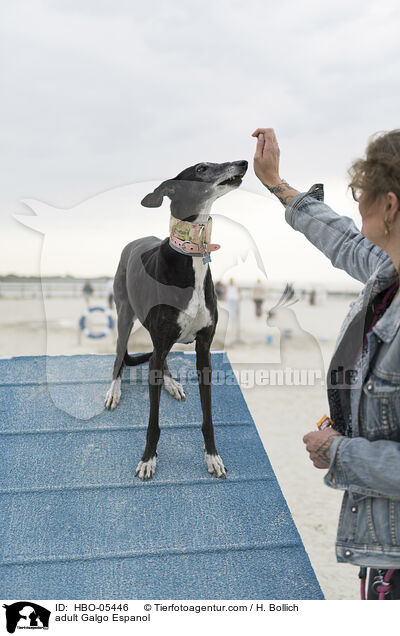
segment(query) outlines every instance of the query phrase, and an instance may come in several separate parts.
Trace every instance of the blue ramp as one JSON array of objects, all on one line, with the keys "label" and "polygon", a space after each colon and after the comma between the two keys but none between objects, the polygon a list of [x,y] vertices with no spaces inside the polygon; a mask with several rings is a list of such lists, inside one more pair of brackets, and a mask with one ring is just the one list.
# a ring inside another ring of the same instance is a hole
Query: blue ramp
[{"label": "blue ramp", "polygon": [[[229,471],[226,481],[210,477],[205,467],[201,429],[201,410],[195,371],[195,357],[191,353],[177,352],[167,356],[172,374],[183,381],[187,399],[180,403],[162,390],[160,415],[161,431],[156,476],[143,484],[133,475],[144,448],[149,407],[147,379],[148,364],[125,370],[121,402],[115,411],[100,410],[110,379],[114,356],[25,357],[0,360],[0,418],[2,466],[0,507],[1,525],[0,599],[322,599],[323,595],[225,353],[213,353],[213,410],[217,448]],[[51,377],[45,372],[51,362]],[[70,414],[74,406],[79,417]]]}]

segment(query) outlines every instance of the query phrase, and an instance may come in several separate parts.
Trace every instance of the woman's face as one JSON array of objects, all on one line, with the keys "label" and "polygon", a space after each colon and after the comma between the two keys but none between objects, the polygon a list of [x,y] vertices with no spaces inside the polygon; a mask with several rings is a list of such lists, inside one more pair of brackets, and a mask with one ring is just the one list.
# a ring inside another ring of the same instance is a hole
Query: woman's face
[{"label": "woman's face", "polygon": [[359,209],[362,221],[361,234],[373,243],[383,248],[387,241],[385,230],[384,222],[386,207],[386,198],[384,195],[380,195],[373,201],[369,200],[365,192],[362,192],[359,198]]}]

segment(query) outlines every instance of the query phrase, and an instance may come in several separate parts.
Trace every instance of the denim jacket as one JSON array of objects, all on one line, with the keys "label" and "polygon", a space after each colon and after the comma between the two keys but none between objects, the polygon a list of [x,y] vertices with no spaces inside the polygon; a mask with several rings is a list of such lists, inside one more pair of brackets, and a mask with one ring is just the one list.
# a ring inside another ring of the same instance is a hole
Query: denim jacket
[{"label": "denim jacket", "polygon": [[[380,568],[400,568],[400,294],[392,302],[368,334],[362,355],[357,362],[358,381],[350,389],[352,437],[336,437],[330,447],[330,467],[323,480],[331,487],[344,490],[336,543],[337,561]],[[396,269],[388,254],[362,235],[351,218],[337,214],[323,202],[323,185],[315,184],[308,192],[296,195],[286,207],[285,219],[294,229],[303,233],[307,239],[327,256],[335,267],[342,269],[354,278],[364,283],[364,287],[356,300],[351,304],[335,345],[336,351],[351,321],[377,294],[399,280]]]}]

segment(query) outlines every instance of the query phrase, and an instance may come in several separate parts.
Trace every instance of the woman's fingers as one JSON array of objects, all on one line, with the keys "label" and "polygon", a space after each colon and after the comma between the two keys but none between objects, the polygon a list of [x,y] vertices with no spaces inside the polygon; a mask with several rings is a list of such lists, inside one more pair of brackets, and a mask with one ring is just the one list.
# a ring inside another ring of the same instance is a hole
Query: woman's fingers
[{"label": "woman's fingers", "polygon": [[255,155],[256,160],[257,159],[261,158],[263,154],[264,144],[264,137],[263,133],[259,133],[257,140]]},{"label": "woman's fingers", "polygon": [[252,134],[253,137],[257,137],[257,143],[254,158],[254,168],[256,176],[260,179],[263,184],[268,186],[268,184],[273,185],[280,181],[279,172],[279,162],[280,152],[274,130],[271,128],[257,128]]},{"label": "woman's fingers", "polygon": [[[268,154],[273,153],[279,156],[280,152],[279,147],[275,133],[274,129],[270,128],[257,128],[251,135],[258,138],[257,142],[256,155],[259,158]],[[262,144],[261,153],[260,152],[260,148]]]},{"label": "woman's fingers", "polygon": [[265,135],[263,136],[272,134],[275,135],[274,130],[273,128],[257,128],[252,134],[253,137],[257,137],[260,133],[263,133]]}]

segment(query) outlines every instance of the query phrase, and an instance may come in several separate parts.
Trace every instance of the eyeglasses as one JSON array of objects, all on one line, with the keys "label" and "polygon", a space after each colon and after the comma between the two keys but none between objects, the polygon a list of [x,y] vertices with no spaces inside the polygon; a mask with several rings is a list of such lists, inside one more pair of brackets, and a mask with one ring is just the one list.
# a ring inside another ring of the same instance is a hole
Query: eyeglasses
[{"label": "eyeglasses", "polygon": [[359,202],[360,198],[362,194],[362,190],[359,188],[351,187],[351,190],[354,201]]}]

